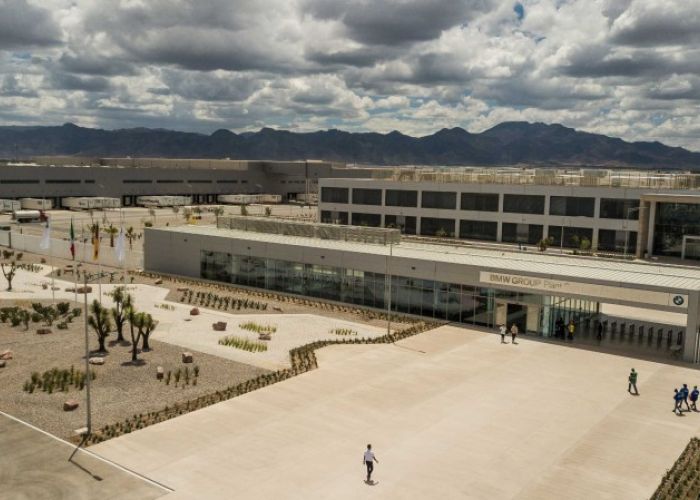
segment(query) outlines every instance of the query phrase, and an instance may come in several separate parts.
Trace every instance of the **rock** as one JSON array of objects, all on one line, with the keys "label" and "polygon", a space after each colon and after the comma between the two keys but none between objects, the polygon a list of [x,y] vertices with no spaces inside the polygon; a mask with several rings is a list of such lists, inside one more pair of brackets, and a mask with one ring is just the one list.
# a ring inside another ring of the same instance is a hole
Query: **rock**
[{"label": "rock", "polygon": [[9,360],[13,359],[13,352],[10,350],[5,350],[0,353],[0,360]]},{"label": "rock", "polygon": [[282,308],[280,307],[273,307],[273,310],[278,312],[282,312]]},{"label": "rock", "polygon": [[198,308],[197,307],[190,309],[190,315],[195,316],[200,314],[200,312]]},{"label": "rock", "polygon": [[191,352],[183,352],[182,355],[182,362],[185,363],[192,363],[193,361],[193,356]]},{"label": "rock", "polygon": [[93,365],[103,365],[106,363],[105,362],[104,358],[100,357],[90,357],[89,359],[89,363]]},{"label": "rock", "polygon": [[36,332],[37,334],[42,335],[51,334],[52,332],[53,331],[49,328],[40,328],[36,330]]},{"label": "rock", "polygon": [[259,336],[259,340],[271,340],[271,334],[267,333],[260,333]]},{"label": "rock", "polygon": [[157,279],[154,283],[155,285],[159,285],[163,283],[163,280],[161,279]]},{"label": "rock", "polygon": [[178,287],[177,290],[179,292],[186,292],[190,289],[187,287]]},{"label": "rock", "polygon": [[164,369],[162,366],[158,366],[157,369],[156,375],[158,380],[162,380],[164,376]]},{"label": "rock", "polygon": [[92,293],[92,287],[90,286],[82,286],[77,288],[77,293],[80,294]]},{"label": "rock", "polygon": [[219,322],[213,323],[212,326],[214,331],[225,331],[228,323],[220,321]]},{"label": "rock", "polygon": [[74,431],[74,435],[77,436],[83,436],[88,433],[86,432],[88,431],[87,427],[82,427],[78,429],[75,429]]},{"label": "rock", "polygon": [[0,360],[0,368],[4,368],[6,365],[6,361],[4,360]]},{"label": "rock", "polygon": [[63,410],[66,411],[73,411],[78,408],[79,404],[78,401],[74,400],[68,400],[64,402],[63,406]]}]

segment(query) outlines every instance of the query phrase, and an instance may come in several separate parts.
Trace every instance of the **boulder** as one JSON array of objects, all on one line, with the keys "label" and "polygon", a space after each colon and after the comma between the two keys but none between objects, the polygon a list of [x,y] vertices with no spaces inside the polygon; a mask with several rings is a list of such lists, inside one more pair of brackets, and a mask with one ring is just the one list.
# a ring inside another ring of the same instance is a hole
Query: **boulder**
[{"label": "boulder", "polygon": [[225,331],[228,323],[220,321],[219,322],[213,323],[212,326],[214,331]]},{"label": "boulder", "polygon": [[92,293],[92,287],[90,286],[82,286],[77,288],[77,293],[80,294]]},{"label": "boulder", "polygon": [[0,368],[4,368],[6,365],[6,361],[4,360],[0,360]]},{"label": "boulder", "polygon": [[273,307],[273,310],[278,312],[282,312],[282,308],[280,307]]},{"label": "boulder", "polygon": [[259,340],[267,340],[267,341],[271,340],[271,334],[269,333],[260,333],[259,336]]},{"label": "boulder", "polygon": [[164,376],[164,369],[162,366],[158,366],[157,369],[156,375],[158,380],[162,380]]},{"label": "boulder", "polygon": [[45,335],[53,333],[51,332],[53,331],[49,328],[40,328],[36,330],[36,333],[40,335]]},{"label": "boulder", "polygon": [[177,290],[179,292],[186,292],[190,289],[187,287],[178,287]]},{"label": "boulder", "polygon": [[182,362],[185,363],[192,363],[193,361],[193,356],[191,352],[183,352],[182,355]]},{"label": "boulder", "polygon": [[79,404],[79,402],[75,400],[68,400],[64,402],[63,407],[63,411],[73,411],[78,408]]},{"label": "boulder", "polygon": [[89,363],[93,365],[104,365],[105,363],[105,359],[102,357],[90,357],[89,359]]},{"label": "boulder", "polygon": [[190,310],[190,315],[195,316],[200,314],[199,308],[195,307]]},{"label": "boulder", "polygon": [[159,285],[163,283],[163,280],[161,279],[157,279],[154,283],[155,285]]},{"label": "boulder", "polygon": [[10,350],[5,350],[1,352],[0,353],[0,360],[9,360],[13,359],[13,352]]}]

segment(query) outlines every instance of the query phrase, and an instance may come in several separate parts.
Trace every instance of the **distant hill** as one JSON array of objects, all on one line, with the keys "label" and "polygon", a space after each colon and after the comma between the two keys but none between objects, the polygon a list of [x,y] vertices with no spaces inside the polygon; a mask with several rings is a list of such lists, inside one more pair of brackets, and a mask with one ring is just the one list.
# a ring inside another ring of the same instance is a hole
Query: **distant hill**
[{"label": "distant hill", "polygon": [[386,165],[510,165],[524,164],[612,166],[671,169],[679,168],[700,170],[700,154],[676,147],[669,147],[657,142],[628,142],[603,135],[581,132],[556,124],[505,122],[479,134],[472,134],[460,128],[444,129],[425,137],[411,137],[395,131],[387,134],[371,133],[352,133],[334,129],[309,133],[301,133],[265,128],[253,133],[236,134],[226,130],[219,130],[210,135],[144,128],[109,130],[83,128],[75,125],[24,127],[0,127],[0,157],[24,157],[36,155],[64,155],[110,157],[185,157],[290,160],[311,158],[363,164]]}]

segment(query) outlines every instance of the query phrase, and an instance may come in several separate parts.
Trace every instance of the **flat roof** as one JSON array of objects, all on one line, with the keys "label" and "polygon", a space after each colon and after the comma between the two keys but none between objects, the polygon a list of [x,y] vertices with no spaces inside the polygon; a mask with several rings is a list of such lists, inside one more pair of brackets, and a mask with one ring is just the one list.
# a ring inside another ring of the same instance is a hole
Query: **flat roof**
[{"label": "flat roof", "polygon": [[[554,279],[568,279],[582,281],[602,281],[621,286],[664,289],[665,291],[700,290],[700,268],[643,262],[631,262],[524,251],[495,250],[439,244],[404,242],[391,247],[392,256],[414,259],[465,265],[487,271],[498,271],[529,275],[545,276]],[[149,228],[148,230],[241,239],[266,243],[317,248],[385,256],[389,255],[390,247],[376,244],[330,240],[217,228],[213,226],[181,226],[165,228]]]}]

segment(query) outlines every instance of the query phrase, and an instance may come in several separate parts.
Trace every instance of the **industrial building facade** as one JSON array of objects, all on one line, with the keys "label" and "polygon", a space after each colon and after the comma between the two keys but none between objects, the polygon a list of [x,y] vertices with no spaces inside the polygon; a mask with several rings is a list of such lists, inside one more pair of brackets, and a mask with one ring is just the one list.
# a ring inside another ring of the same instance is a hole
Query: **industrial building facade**
[{"label": "industrial building facade", "polygon": [[602,170],[559,171],[555,170],[459,170],[443,171],[408,169],[397,169],[369,179],[321,179],[320,184],[319,217],[322,222],[380,227],[398,227],[404,234],[535,245],[544,240],[553,247],[590,249],[635,254],[639,257],[655,255],[700,259],[700,174],[659,174],[648,172],[618,172]]}]

